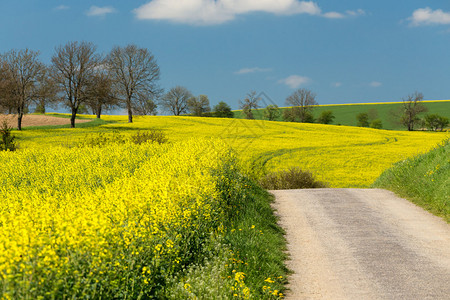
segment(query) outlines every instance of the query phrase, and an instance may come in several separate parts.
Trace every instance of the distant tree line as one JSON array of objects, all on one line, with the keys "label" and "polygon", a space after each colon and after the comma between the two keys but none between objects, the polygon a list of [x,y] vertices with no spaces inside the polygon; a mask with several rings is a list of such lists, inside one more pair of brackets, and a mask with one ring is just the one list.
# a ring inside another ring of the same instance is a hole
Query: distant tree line
[{"label": "distant tree line", "polygon": [[177,86],[165,93],[158,83],[160,78],[160,69],[155,58],[148,49],[131,44],[124,47],[116,46],[107,54],[97,53],[97,47],[92,43],[84,41],[80,42],[74,41],[56,47],[49,66],[42,63],[39,58],[39,52],[28,49],[18,50],[11,50],[0,55],[0,113],[16,114],[18,122],[17,127],[21,131],[23,115],[29,112],[30,107],[34,105],[36,113],[45,113],[48,107],[55,107],[60,104],[70,109],[71,115],[71,128],[75,127],[76,114],[91,112],[99,118],[104,111],[119,107],[125,109],[128,115],[128,122],[133,122],[133,115],[155,115],[159,104],[165,111],[175,115],[190,114],[196,116],[234,117],[229,105],[224,102],[219,102],[212,110],[207,95],[193,96],[185,87]]},{"label": "distant tree line", "polygon": [[[313,110],[318,104],[315,99],[316,95],[308,89],[298,89],[286,98],[285,102],[288,107],[281,110],[276,104],[270,104],[265,107],[262,112],[262,117],[267,120],[273,121],[282,119],[283,121],[292,122],[310,123],[333,124],[335,117],[331,110],[322,111],[318,117],[314,119]],[[390,116],[394,123],[403,125],[406,129],[412,131],[418,127],[434,131],[443,130],[449,125],[449,119],[437,114],[430,114],[420,118],[421,114],[428,110],[423,104],[423,94],[416,92],[402,99],[402,104],[397,110],[391,111]],[[356,115],[356,125],[360,127],[368,127],[376,129],[382,129],[383,125],[376,109],[370,109],[366,112],[361,112]],[[248,93],[244,99],[239,102],[243,116],[247,119],[255,119],[254,110],[262,107],[260,103],[262,99],[253,91]]]},{"label": "distant tree line", "polygon": [[46,65],[39,60],[39,52],[27,49],[21,50],[12,50],[0,55],[0,111],[17,114],[18,120],[18,127],[20,131],[23,114],[28,111],[30,105],[34,103],[37,112],[45,113],[47,107],[62,103],[71,110],[71,127],[75,127],[75,119],[80,110],[87,107],[99,118],[104,110],[114,107],[122,107],[126,109],[128,114],[128,121],[132,122],[133,114],[152,114],[156,108],[154,101],[160,94],[161,90],[157,84],[160,75],[160,71],[155,59],[149,50],[132,45],[128,45],[124,47],[115,47],[106,55],[97,53],[96,46],[88,42],[69,42],[55,48],[50,65]]},{"label": "distant tree line", "polygon": [[[449,118],[441,116],[437,114],[428,114],[421,118],[422,114],[428,111],[427,107],[423,105],[423,101],[424,97],[422,93],[416,92],[403,98],[401,105],[396,109],[390,111],[390,117],[393,123],[404,126],[409,132],[418,129],[426,129],[434,131],[443,131],[449,124]],[[357,126],[364,127],[370,127],[378,129],[382,128],[381,120],[377,118],[377,114],[376,110],[372,109],[365,113],[360,113],[356,116],[357,122]]]},{"label": "distant tree line", "polygon": [[[147,49],[132,44],[122,47],[116,46],[107,54],[99,54],[95,45],[86,41],[78,42],[74,41],[56,47],[50,64],[46,65],[39,60],[39,52],[28,49],[9,51],[0,55],[0,113],[17,114],[17,128],[21,131],[23,115],[29,112],[30,106],[34,105],[36,113],[45,113],[47,108],[62,104],[71,110],[71,128],[75,127],[76,114],[90,111],[99,118],[104,111],[117,107],[127,110],[128,122],[133,122],[133,115],[156,115],[158,104],[165,111],[177,116],[188,114],[201,117],[220,117],[233,118],[233,113],[229,105],[222,101],[211,109],[209,98],[203,94],[195,96],[185,87],[175,86],[165,93],[158,83],[160,78],[160,69],[153,54]],[[316,120],[312,112],[318,104],[314,93],[306,89],[298,89],[286,98],[285,102],[288,107],[281,111],[276,104],[267,105],[263,112],[263,117],[268,120],[278,120],[281,116],[284,121],[294,122],[332,124],[335,117],[332,111],[323,111]],[[392,117],[409,130],[413,130],[419,126],[435,130],[442,130],[448,126],[449,122],[448,118],[433,114],[420,119],[419,114],[428,111],[422,103],[423,95],[417,92],[404,98],[402,107],[397,111],[392,113]],[[251,91],[238,103],[246,119],[254,119],[254,111],[261,107],[261,97],[255,91]],[[358,126],[382,129],[382,123],[374,110],[365,113],[361,113],[356,116]]]}]

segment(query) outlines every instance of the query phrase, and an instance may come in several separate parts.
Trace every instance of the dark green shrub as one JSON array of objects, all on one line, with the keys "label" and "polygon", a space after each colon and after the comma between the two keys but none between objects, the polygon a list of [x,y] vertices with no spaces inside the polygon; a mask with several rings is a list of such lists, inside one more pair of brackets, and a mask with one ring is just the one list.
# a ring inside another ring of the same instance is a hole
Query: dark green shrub
[{"label": "dark green shrub", "polygon": [[7,151],[7,150],[11,151],[15,151],[16,149],[15,136],[11,134],[12,128],[8,126],[7,120],[3,120],[2,124],[0,128],[0,151]]},{"label": "dark green shrub", "polygon": [[382,129],[382,121],[380,119],[376,119],[374,120],[370,123],[370,127],[376,129]]},{"label": "dark green shrub", "polygon": [[80,144],[80,146],[104,146],[110,144],[123,144],[127,141],[126,140],[125,136],[116,131],[114,131],[110,133],[100,133],[91,135],[87,135],[84,139]]},{"label": "dark green shrub", "polygon": [[424,121],[424,126],[426,126],[430,130],[434,131],[438,131],[438,130],[442,131],[447,127],[449,123],[449,119],[445,117],[441,116],[437,114],[429,114],[425,116]]},{"label": "dark green shrub", "polygon": [[139,131],[134,135],[132,135],[130,139],[133,143],[137,144],[141,144],[150,141],[160,143],[158,144],[166,143],[168,140],[165,135],[161,130],[151,129],[151,130],[143,132]]},{"label": "dark green shrub", "polygon": [[362,127],[369,127],[369,117],[367,113],[360,113],[356,116],[357,122],[357,126]]},{"label": "dark green shrub", "polygon": [[281,113],[278,106],[276,105],[268,105],[264,110],[263,112],[264,118],[269,120],[272,121],[278,119],[281,114]]},{"label": "dark green shrub", "polygon": [[221,100],[213,109],[213,115],[211,116],[222,118],[233,118],[234,114],[231,110],[230,106],[226,103],[222,101]]},{"label": "dark green shrub", "polygon": [[141,132],[140,130],[135,134],[127,137],[116,130],[110,133],[100,133],[86,136],[79,146],[104,146],[110,144],[123,144],[129,141],[135,144],[141,144],[147,142],[156,142],[160,144],[165,143],[168,141],[165,134],[160,130],[153,129]]},{"label": "dark green shrub", "polygon": [[273,172],[268,174],[260,180],[261,186],[265,188],[270,190],[293,189],[320,188],[324,188],[328,186],[325,183],[315,180],[314,176],[308,171],[304,171],[297,167],[291,167],[290,169],[277,172]]},{"label": "dark green shrub", "polygon": [[318,123],[325,124],[331,124],[333,121],[335,117],[332,111],[330,110],[326,110],[328,111],[323,111],[317,120]]}]

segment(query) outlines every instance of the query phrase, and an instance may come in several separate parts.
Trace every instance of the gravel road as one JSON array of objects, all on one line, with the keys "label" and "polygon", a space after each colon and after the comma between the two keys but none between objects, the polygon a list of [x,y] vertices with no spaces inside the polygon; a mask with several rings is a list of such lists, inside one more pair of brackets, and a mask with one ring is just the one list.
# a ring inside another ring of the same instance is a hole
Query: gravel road
[{"label": "gravel road", "polygon": [[286,299],[450,299],[450,225],[406,200],[397,197],[391,192],[378,189],[310,189],[308,190],[293,190],[271,191],[277,197],[274,206],[280,218],[280,224],[287,232],[288,249],[291,259],[287,265],[295,273],[289,277],[289,289]]}]

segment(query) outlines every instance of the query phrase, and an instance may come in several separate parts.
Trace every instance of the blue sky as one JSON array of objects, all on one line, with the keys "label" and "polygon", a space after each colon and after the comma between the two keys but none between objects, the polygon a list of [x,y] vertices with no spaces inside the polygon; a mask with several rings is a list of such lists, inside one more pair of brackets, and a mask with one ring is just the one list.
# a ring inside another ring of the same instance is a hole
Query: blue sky
[{"label": "blue sky", "polygon": [[23,0],[0,0],[0,52],[27,47],[41,52],[41,59],[48,64],[56,46],[70,41],[90,41],[97,45],[99,52],[107,53],[113,46],[133,43],[149,49],[155,56],[161,69],[161,86],[167,90],[176,85],[186,86],[194,95],[207,94],[213,106],[223,100],[236,109],[239,101],[250,91],[265,92],[277,105],[284,106],[286,97],[299,88],[307,88],[316,93],[319,104],[376,102],[397,101],[416,90],[423,93],[426,99],[450,99],[450,0],[407,0],[387,1],[325,0],[309,1],[287,0],[216,0],[91,1]]}]

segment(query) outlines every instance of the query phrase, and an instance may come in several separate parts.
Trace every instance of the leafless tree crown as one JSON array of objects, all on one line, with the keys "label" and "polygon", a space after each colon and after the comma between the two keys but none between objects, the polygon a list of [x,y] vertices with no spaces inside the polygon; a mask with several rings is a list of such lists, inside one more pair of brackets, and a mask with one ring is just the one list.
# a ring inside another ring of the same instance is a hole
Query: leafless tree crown
[{"label": "leafless tree crown", "polygon": [[81,104],[87,100],[87,90],[91,79],[96,70],[101,64],[101,57],[96,52],[96,46],[90,42],[69,42],[63,46],[57,47],[54,55],[51,60],[53,69],[52,74],[54,80],[63,92],[65,103],[72,110],[71,127],[75,127],[75,118],[78,110]]},{"label": "leafless tree crown", "polygon": [[44,65],[38,60],[39,52],[26,49],[22,50],[12,50],[2,55],[1,59],[2,63],[1,70],[3,83],[0,85],[3,89],[4,104],[17,113],[18,119],[18,129],[21,130],[21,124],[23,115],[31,102],[36,96],[39,84],[39,79],[44,69]]},{"label": "leafless tree crown", "polygon": [[164,109],[170,112],[175,115],[179,115],[187,112],[188,106],[188,100],[193,97],[190,91],[184,87],[180,86],[176,86],[168,91],[162,98],[160,102]]},{"label": "leafless tree crown", "polygon": [[154,95],[160,92],[157,83],[160,76],[160,69],[154,57],[148,49],[140,48],[135,45],[129,45],[125,47],[114,47],[108,56],[107,61],[108,68],[112,77],[117,93],[128,110],[129,122],[132,122],[133,108],[133,101],[137,100],[141,97],[146,97],[150,94]]},{"label": "leafless tree crown", "polygon": [[295,106],[304,108],[309,107],[311,107],[318,104],[315,99],[316,95],[309,90],[305,89],[298,89],[286,99],[286,104],[290,106]]},{"label": "leafless tree crown", "polygon": [[416,92],[407,96],[403,100],[403,114],[401,118],[401,121],[406,128],[410,131],[414,130],[414,128],[420,121],[418,115],[423,112],[427,112],[427,108],[422,104],[424,97],[422,93],[416,91]]}]

